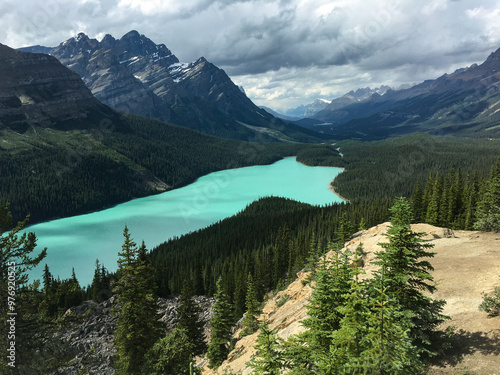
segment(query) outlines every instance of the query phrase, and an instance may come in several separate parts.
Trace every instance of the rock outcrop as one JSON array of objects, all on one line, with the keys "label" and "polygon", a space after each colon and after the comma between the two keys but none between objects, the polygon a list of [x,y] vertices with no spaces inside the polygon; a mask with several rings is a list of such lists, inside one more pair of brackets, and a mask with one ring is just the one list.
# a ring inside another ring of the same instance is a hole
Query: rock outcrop
[{"label": "rock outcrop", "polygon": [[[477,309],[482,299],[482,292],[491,293],[496,285],[500,285],[500,234],[465,231],[455,231],[426,224],[413,224],[413,231],[426,233],[423,239],[435,247],[431,250],[437,254],[430,261],[434,268],[433,276],[438,288],[432,298],[447,300],[443,313],[453,318],[444,326],[455,326],[457,332],[455,352],[449,362],[439,367],[432,367],[428,370],[430,374],[454,374],[458,372],[465,372],[473,374],[497,374],[500,367],[500,324],[498,319],[488,318],[487,314]],[[311,285],[305,281],[309,274],[301,272],[296,280],[285,289],[270,298],[264,306],[261,319],[267,319],[270,328],[276,331],[280,337],[286,339],[305,330],[301,322],[307,315],[307,305],[312,293]],[[386,233],[390,223],[385,223],[357,233],[345,245],[343,251],[347,249],[354,251],[361,242],[363,244],[364,278],[369,278],[376,267],[372,262],[375,257],[375,253],[383,249],[378,243],[387,242]],[[237,341],[234,349],[216,372],[220,374],[226,373],[249,375],[252,369],[246,365],[254,353],[258,332],[241,338],[239,329],[233,336]],[[205,368],[204,375],[216,374],[213,370]]]},{"label": "rock outcrop", "polygon": [[[116,297],[114,296],[99,304],[93,301],[87,301],[80,305],[69,309],[65,313],[62,319],[66,322],[64,330],[56,335],[64,348],[66,356],[71,358],[66,367],[58,369],[57,374],[73,374],[84,369],[88,374],[105,375],[113,375],[115,371],[112,365],[116,351],[113,345],[114,332],[116,328],[117,318],[112,314],[112,310],[116,305]],[[167,332],[173,329],[177,321],[177,315],[176,311],[179,301],[179,297],[171,299],[160,298],[158,303],[159,307],[160,319],[165,325]],[[208,322],[212,315],[213,298],[209,298],[201,296],[194,296],[195,301],[201,308],[203,321]]]}]

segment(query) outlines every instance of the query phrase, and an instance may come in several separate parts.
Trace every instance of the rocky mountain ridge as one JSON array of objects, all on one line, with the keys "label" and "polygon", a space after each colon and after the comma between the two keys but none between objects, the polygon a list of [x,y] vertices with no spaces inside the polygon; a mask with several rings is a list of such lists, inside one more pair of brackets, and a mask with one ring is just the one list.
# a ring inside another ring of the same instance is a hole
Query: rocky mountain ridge
[{"label": "rocky mountain ridge", "polygon": [[[222,137],[249,140],[260,138],[264,140],[276,140],[268,130],[276,130],[287,135],[299,132],[297,141],[313,138],[314,134],[294,125],[289,125],[274,117],[254,104],[239,87],[235,85],[225,72],[202,57],[193,62],[183,63],[163,44],[157,44],[134,30],[117,39],[108,34],[100,41],[81,33],[48,50],[50,54],[58,59],[65,65],[80,75],[97,99],[117,110],[153,118],[198,130],[205,133]],[[28,52],[46,50],[45,47],[36,46],[21,49]]]},{"label": "rocky mountain ridge", "polygon": [[312,117],[322,122],[321,130],[341,138],[352,138],[369,139],[406,134],[419,131],[435,134],[454,134],[484,137],[496,137],[500,135],[500,130],[497,126],[500,120],[500,49],[494,52],[480,65],[474,64],[467,68],[459,69],[450,74],[446,74],[436,79],[427,80],[409,88],[397,90],[388,90],[384,93],[376,93],[356,103],[341,102],[339,106],[331,105]]},{"label": "rocky mountain ridge", "polygon": [[[113,339],[117,318],[113,315],[112,310],[116,305],[116,297],[114,296],[103,302],[99,303],[92,301],[87,301],[80,305],[67,310],[62,319],[67,322],[64,329],[55,334],[64,349],[64,353],[59,353],[69,358],[67,366],[58,369],[54,374],[73,374],[84,370],[86,374],[107,375],[112,375],[116,372],[112,365],[116,351],[113,345]],[[174,328],[177,321],[177,309],[179,302],[179,296],[171,299],[160,298],[158,302],[158,311],[168,333]],[[195,296],[194,300],[200,307],[202,314],[201,318],[206,325],[212,316],[212,308],[215,299],[202,296]]]}]

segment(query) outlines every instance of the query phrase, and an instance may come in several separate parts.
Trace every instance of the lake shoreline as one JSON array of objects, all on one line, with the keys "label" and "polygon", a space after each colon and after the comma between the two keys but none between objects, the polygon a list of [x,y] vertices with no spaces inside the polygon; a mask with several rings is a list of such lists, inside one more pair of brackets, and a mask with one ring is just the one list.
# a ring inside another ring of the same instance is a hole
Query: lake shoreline
[{"label": "lake shoreline", "polygon": [[[333,186],[333,184],[335,180],[338,176],[338,175],[330,182],[329,190],[331,191],[341,199],[348,203],[350,203],[350,200],[342,196],[337,192]],[[345,172],[345,168],[341,168],[339,167],[342,171],[341,173],[343,173]],[[340,176],[340,172],[339,174]]]},{"label": "lake shoreline", "polygon": [[[344,167],[326,166],[317,166],[319,167],[336,168],[341,170],[341,171],[337,176],[333,178],[329,184],[329,186],[328,190],[329,190],[335,194],[338,197],[344,201],[348,203],[350,203],[350,201],[342,196],[334,190],[333,183],[340,173],[344,173],[345,172],[345,168]],[[297,160],[295,161],[305,166],[311,167],[315,167],[314,166],[308,165],[300,161]],[[284,160],[286,158],[285,156]]]},{"label": "lake shoreline", "polygon": [[[344,202],[342,198],[332,193],[326,185],[341,172],[341,168],[334,171],[329,167],[312,168],[298,161],[293,156],[281,159],[270,165],[257,165],[249,167],[238,167],[210,173],[200,177],[192,184],[165,192],[131,200],[105,209],[69,217],[61,218],[31,225],[24,230],[36,234],[40,248],[48,247],[49,251],[44,263],[48,264],[52,274],[64,278],[69,277],[71,269],[75,267],[79,281],[84,285],[90,283],[94,274],[94,263],[96,258],[112,272],[116,269],[117,254],[123,243],[122,231],[126,224],[135,240],[144,240],[150,249],[171,238],[204,228],[216,222],[236,214],[256,200],[268,196],[277,196],[317,206]],[[30,272],[30,276],[40,280],[41,270],[37,269]],[[90,242],[92,251],[87,248]]]}]

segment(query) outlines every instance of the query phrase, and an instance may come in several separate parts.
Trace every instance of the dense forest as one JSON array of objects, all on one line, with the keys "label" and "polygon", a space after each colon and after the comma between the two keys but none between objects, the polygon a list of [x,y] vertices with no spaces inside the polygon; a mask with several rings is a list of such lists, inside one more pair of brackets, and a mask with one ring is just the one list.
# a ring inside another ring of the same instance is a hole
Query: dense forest
[{"label": "dense forest", "polygon": [[[205,294],[220,299],[224,316],[219,347],[207,350],[218,362],[230,348],[225,329],[235,323],[250,307],[263,300],[266,293],[284,288],[301,269],[316,269],[325,251],[340,247],[354,232],[389,220],[395,196],[406,196],[413,215],[412,221],[421,221],[457,229],[500,230],[500,170],[498,145],[496,141],[477,143],[473,140],[439,139],[425,134],[370,143],[347,141],[334,145],[317,146],[248,144],[247,154],[238,153],[237,163],[246,163],[254,155],[252,162],[269,162],[289,153],[297,154],[297,160],[312,165],[332,165],[344,167],[346,171],[333,181],[337,191],[349,198],[350,202],[317,207],[277,197],[267,197],[254,202],[238,214],[196,232],[169,240],[148,252],[144,245],[136,247],[126,235],[122,256],[125,248],[134,249],[125,262],[127,270],[111,274],[97,261],[92,285],[82,288],[74,276],[66,280],[55,279],[46,266],[42,282],[31,284],[25,279],[19,285],[20,306],[29,313],[20,323],[20,340],[34,342],[19,355],[25,358],[42,343],[40,334],[34,337],[29,327],[39,326],[41,331],[49,335],[54,324],[67,309],[86,299],[93,299],[99,302],[110,296],[101,292],[105,290],[120,294],[128,284],[133,292],[137,285],[123,279],[124,272],[147,281],[148,285],[134,293],[152,299],[151,295],[168,297],[181,294],[186,287],[194,294]],[[159,373],[172,364],[166,359],[161,365],[147,353],[168,353],[175,346],[187,345],[182,358],[183,369],[180,373],[186,373],[194,346],[190,346],[186,327],[143,349],[141,358],[127,358],[127,335],[122,334],[122,354],[117,363],[126,374],[129,361],[138,361],[134,366],[148,366],[150,373]],[[158,176],[170,175],[169,163],[160,163],[175,154],[162,153],[147,136],[148,126],[142,126],[143,148],[126,147],[133,133],[124,132],[105,141],[131,165],[147,165]],[[315,358],[314,366],[306,367],[298,361],[292,371],[322,373],[322,345],[317,347],[317,352],[303,352],[304,342],[287,347],[299,358]],[[393,325],[405,356],[417,348],[423,352],[430,349],[417,343],[416,338],[401,332],[412,325],[410,318],[404,325]],[[225,169],[226,142],[214,139],[210,149],[221,150],[212,154],[215,160],[197,165],[198,171],[215,165]],[[358,288],[349,290],[374,298],[394,298],[389,295],[377,296],[370,292],[376,285],[357,285],[354,281],[355,274],[351,268],[347,277],[343,279],[342,285]],[[342,358],[353,365],[363,366],[356,360],[375,338],[365,337],[358,351]],[[26,237],[20,240],[7,236],[28,253],[34,250],[34,238]],[[7,206],[2,211],[2,231],[6,232],[13,222]],[[436,143],[435,150],[416,157],[423,150],[414,139]],[[338,340],[351,333],[341,329],[340,320],[354,318],[344,313],[337,318]],[[423,364],[415,358],[401,365],[413,371],[421,371]],[[403,317],[408,311],[394,305],[388,315]],[[25,260],[28,268],[42,261],[43,254]],[[273,333],[262,326],[263,342],[270,342]],[[42,358],[45,367],[55,369],[60,358],[52,361]],[[186,181],[195,176],[180,170],[178,176]],[[158,339],[161,328],[156,327],[147,332]],[[320,269],[315,278],[333,278]],[[129,123],[139,128],[142,120],[137,118]],[[139,327],[129,327],[123,322],[122,331],[127,332]],[[148,164],[148,160],[154,153],[159,159]],[[3,241],[1,245],[11,250],[16,248]],[[145,315],[133,310],[122,313]],[[316,346],[315,337],[306,337],[312,343]],[[331,341],[328,348],[336,347],[336,341]],[[8,288],[2,284],[2,293],[7,293]],[[249,303],[249,295],[258,302]],[[26,221],[16,228],[19,233]],[[382,275],[376,282],[386,282]],[[340,146],[343,157],[335,150]],[[82,174],[92,171],[82,168]],[[47,161],[52,156],[47,150]],[[195,163],[187,158],[184,163]],[[1,270],[7,276],[7,267]]]},{"label": "dense forest", "polygon": [[0,204],[10,203],[15,220],[21,220],[28,212],[31,216],[31,223],[49,219],[75,215],[99,209],[132,199],[183,186],[210,172],[244,166],[272,163],[286,156],[297,155],[301,150],[326,146],[294,143],[253,143],[215,138],[184,128],[137,116],[123,114],[105,127],[64,132],[46,128],[31,129],[28,133],[21,135],[5,129],[0,134],[4,142],[0,148],[0,174],[8,183],[0,184]]},{"label": "dense forest", "polygon": [[426,134],[414,134],[409,136],[389,138],[381,141],[364,142],[352,140],[337,142],[336,146],[340,147],[340,151],[344,154],[342,165],[346,170],[336,178],[333,185],[338,193],[351,201],[366,200],[399,196],[408,196],[412,194],[417,181],[424,182],[431,171],[444,175],[453,167],[457,172],[460,168],[464,176],[468,173],[473,174],[477,172],[479,176],[486,176],[494,162],[500,156],[500,139],[486,139],[451,137],[439,137]]}]

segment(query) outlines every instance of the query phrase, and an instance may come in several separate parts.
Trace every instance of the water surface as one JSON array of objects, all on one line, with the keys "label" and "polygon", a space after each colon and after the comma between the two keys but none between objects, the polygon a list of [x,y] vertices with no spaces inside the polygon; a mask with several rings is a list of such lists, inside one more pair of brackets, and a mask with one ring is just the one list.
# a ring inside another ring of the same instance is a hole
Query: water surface
[{"label": "water surface", "polygon": [[329,188],[331,182],[342,170],[338,168],[320,167],[309,167],[297,162],[294,158],[286,158],[271,165],[246,167],[215,172],[202,177],[188,186],[160,194],[134,200],[97,212],[55,220],[31,226],[29,230],[37,234],[39,248],[48,247],[48,254],[40,266],[32,272],[32,277],[40,279],[43,266],[47,263],[52,274],[56,277],[66,278],[70,276],[72,266],[81,285],[87,285],[92,281],[96,258],[109,270],[115,272],[117,257],[123,243],[123,228],[127,225],[135,242],[139,243],[144,240],[147,247],[151,248],[172,237],[181,235],[204,227],[237,213],[253,201],[264,196],[280,196],[315,205],[323,205],[342,201]]}]

